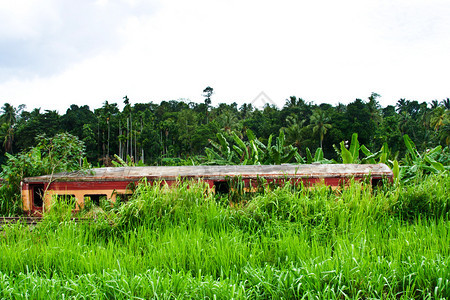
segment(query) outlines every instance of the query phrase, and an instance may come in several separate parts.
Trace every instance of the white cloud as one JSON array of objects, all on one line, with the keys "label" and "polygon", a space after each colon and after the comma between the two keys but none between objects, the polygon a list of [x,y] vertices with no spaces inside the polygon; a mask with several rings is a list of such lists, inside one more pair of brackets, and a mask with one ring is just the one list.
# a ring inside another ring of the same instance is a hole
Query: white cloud
[{"label": "white cloud", "polygon": [[[40,9],[36,3],[13,16],[6,24],[12,25],[16,34],[8,35],[4,26],[0,25],[0,43],[15,41],[16,45],[11,48],[8,61],[0,60],[0,100],[25,103],[29,106],[56,107],[62,112],[72,103],[97,107],[105,100],[121,102],[124,95],[128,95],[132,102],[155,101],[188,98],[194,101],[202,101],[201,92],[208,85],[214,88],[213,104],[236,101],[240,104],[252,101],[262,90],[281,107],[290,95],[301,97],[308,101],[338,103],[347,103],[357,98],[367,98],[372,91],[381,94],[382,105],[392,104],[401,98],[424,100],[439,99],[450,96],[447,71],[450,66],[448,37],[450,33],[447,18],[450,6],[442,1],[364,1],[256,1],[168,0],[143,6],[143,2],[99,0],[95,2],[47,2],[48,9]],[[28,58],[33,61],[30,65],[22,63]],[[15,72],[16,77],[10,80],[11,72]],[[29,75],[19,77],[20,71]]]},{"label": "white cloud", "polygon": [[124,1],[96,2],[87,0],[73,1],[41,0],[43,1],[30,1],[25,4],[20,1],[1,1],[0,6],[0,17],[2,21],[0,27],[0,82],[15,76],[25,77],[40,76],[48,76],[62,71],[70,65],[75,64],[88,57],[102,53],[107,50],[119,47],[122,41],[119,34],[120,29],[130,16],[152,13],[152,8],[145,5],[133,5]]}]

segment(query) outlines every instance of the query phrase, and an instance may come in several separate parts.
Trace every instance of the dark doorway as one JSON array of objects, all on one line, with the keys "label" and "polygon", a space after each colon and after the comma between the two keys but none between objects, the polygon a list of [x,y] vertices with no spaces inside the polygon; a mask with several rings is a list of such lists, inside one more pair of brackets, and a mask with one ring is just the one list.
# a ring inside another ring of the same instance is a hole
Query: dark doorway
[{"label": "dark doorway", "polygon": [[225,194],[229,193],[230,189],[230,187],[228,181],[214,181],[214,185],[215,191],[217,194]]},{"label": "dark doorway", "polygon": [[36,207],[40,208],[44,205],[43,204],[44,184],[37,184],[37,185],[33,185],[32,189],[33,195],[33,206]]}]

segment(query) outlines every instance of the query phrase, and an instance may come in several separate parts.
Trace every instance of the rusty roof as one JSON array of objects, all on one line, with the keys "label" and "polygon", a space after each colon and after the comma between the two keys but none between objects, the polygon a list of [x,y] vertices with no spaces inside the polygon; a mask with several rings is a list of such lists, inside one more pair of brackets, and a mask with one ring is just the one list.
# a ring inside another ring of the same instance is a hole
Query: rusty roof
[{"label": "rusty roof", "polygon": [[27,183],[57,181],[55,182],[74,181],[136,181],[145,177],[150,180],[175,180],[178,178],[187,178],[211,180],[223,180],[228,177],[240,176],[243,178],[255,178],[259,177],[270,178],[326,178],[335,177],[340,178],[353,176],[358,177],[370,175],[373,177],[392,177],[394,173],[384,164],[304,164],[300,165],[285,164],[281,165],[242,165],[220,166],[157,166],[135,167],[119,167],[99,168],[83,171],[56,173],[58,174],[24,178],[23,182]]}]

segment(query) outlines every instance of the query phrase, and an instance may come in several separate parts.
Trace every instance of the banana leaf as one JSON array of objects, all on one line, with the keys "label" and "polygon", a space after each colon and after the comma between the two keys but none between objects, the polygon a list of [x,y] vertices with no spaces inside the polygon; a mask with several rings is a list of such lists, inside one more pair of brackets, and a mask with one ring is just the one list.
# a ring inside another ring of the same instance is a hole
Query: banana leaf
[{"label": "banana leaf", "polygon": [[341,148],[341,157],[344,164],[348,164],[353,163],[353,159],[352,155],[350,151],[346,149],[344,142],[343,140],[340,144]]},{"label": "banana leaf", "polygon": [[314,160],[316,162],[322,161],[324,157],[324,154],[322,148],[320,148],[320,147],[316,149]]},{"label": "banana leaf", "polygon": [[352,163],[356,163],[359,158],[359,153],[360,147],[358,139],[358,135],[357,133],[353,133],[350,146],[349,149],[350,154],[351,152],[352,159]]}]

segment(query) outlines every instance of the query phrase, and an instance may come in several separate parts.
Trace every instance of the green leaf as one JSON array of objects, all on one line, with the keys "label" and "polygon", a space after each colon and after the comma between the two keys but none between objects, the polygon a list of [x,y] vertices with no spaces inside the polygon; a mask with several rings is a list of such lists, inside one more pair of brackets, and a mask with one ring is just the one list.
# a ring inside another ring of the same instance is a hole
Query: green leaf
[{"label": "green leaf", "polygon": [[267,149],[270,149],[271,147],[273,137],[272,133],[269,137],[267,145]]},{"label": "green leaf", "polygon": [[380,155],[381,151],[378,152],[374,154],[375,153],[373,153],[363,145],[361,145],[360,149],[366,156],[362,161],[365,163],[375,164],[376,163],[375,159]]},{"label": "green leaf", "polygon": [[341,157],[344,164],[348,164],[353,163],[353,159],[352,155],[350,151],[346,149],[344,142],[343,140],[340,144],[341,148]]},{"label": "green leaf", "polygon": [[288,154],[284,155],[281,159],[280,163],[289,163],[292,159],[296,153],[298,153],[296,148],[291,145],[290,145]]},{"label": "green leaf", "polygon": [[257,139],[253,140],[260,149],[265,150],[267,149],[266,145],[265,145]]},{"label": "green leaf", "polygon": [[414,143],[409,137],[406,133],[403,137],[404,139],[405,144],[412,158],[412,160],[416,161],[418,159],[419,155],[417,151],[416,147]]},{"label": "green leaf", "polygon": [[239,138],[235,132],[234,131],[232,135],[233,139],[239,148],[243,149],[242,150],[245,154],[244,159],[247,160],[248,160],[249,156],[248,150],[244,142]]},{"label": "green leaf", "polygon": [[324,157],[323,151],[320,147],[316,149],[314,160],[316,162],[322,161]]},{"label": "green leaf", "polygon": [[360,147],[358,139],[358,135],[357,133],[353,133],[349,150],[351,154],[352,158],[352,163],[356,163],[359,158],[359,151]]},{"label": "green leaf", "polygon": [[116,154],[114,154],[115,159],[119,162],[111,161],[115,166],[116,167],[127,167],[128,165],[127,163]]},{"label": "green leaf", "polygon": [[387,143],[385,142],[382,147],[381,149],[381,153],[379,162],[382,163],[386,163],[388,162],[389,152],[390,154],[389,148]]},{"label": "green leaf", "polygon": [[282,148],[284,147],[285,141],[285,135],[283,130],[280,130],[279,137],[278,142],[279,140],[278,146],[280,151],[278,152],[282,152]]},{"label": "green leaf", "polygon": [[294,154],[294,157],[297,163],[304,164],[306,163],[305,159],[296,151]]},{"label": "green leaf", "polygon": [[252,154],[251,157],[254,164],[256,164],[259,160],[259,152],[257,147],[255,143],[254,144],[254,140],[252,140],[251,142],[250,140],[250,145],[252,150]]},{"label": "green leaf", "polygon": [[399,180],[399,175],[400,173],[398,161],[395,159],[393,162],[393,178],[395,182],[398,182]]},{"label": "green leaf", "polygon": [[441,152],[442,148],[442,146],[440,145],[438,146],[437,146],[432,149],[431,149],[427,152],[426,152],[425,156],[433,156]]},{"label": "green leaf", "polygon": [[225,151],[226,147],[227,149],[229,145],[225,137],[224,137],[220,132],[216,134],[216,135],[221,146],[222,147],[222,151]]},{"label": "green leaf", "polygon": [[277,151],[276,151],[273,153],[272,162],[276,164],[280,164],[280,153]]},{"label": "green leaf", "polygon": [[276,149],[274,149],[277,153],[281,153],[282,151],[282,147],[280,145],[280,137],[277,137],[276,140],[276,144],[274,148]]},{"label": "green leaf", "polygon": [[233,145],[233,148],[240,158],[241,156],[242,158],[242,156],[244,152],[242,149],[235,145]]},{"label": "green leaf", "polygon": [[208,160],[223,159],[219,154],[210,148],[205,148],[205,153],[207,154],[208,158]]},{"label": "green leaf", "polygon": [[376,153],[371,155],[367,157],[362,159],[363,163],[375,164],[377,163],[375,159],[381,156],[381,151],[377,152]]},{"label": "green leaf", "polygon": [[445,169],[442,163],[438,162],[431,158],[425,155],[424,160],[427,162],[437,171],[441,171],[441,172],[445,171]]},{"label": "green leaf", "polygon": [[123,165],[121,165],[121,164],[117,162],[112,160],[111,162],[114,167],[123,167]]},{"label": "green leaf", "polygon": [[366,156],[370,156],[374,154],[369,150],[369,149],[364,146],[366,145],[362,145],[361,144],[360,149]]},{"label": "green leaf", "polygon": [[219,144],[212,140],[209,140],[209,142],[217,151],[221,152],[222,150],[221,151],[221,146]]},{"label": "green leaf", "polygon": [[310,164],[313,162],[313,159],[309,148],[307,146],[306,148],[306,153],[307,163]]},{"label": "green leaf", "polygon": [[247,129],[246,134],[247,132],[247,136],[249,139],[249,141],[252,141],[256,139],[256,137],[251,129]]}]

